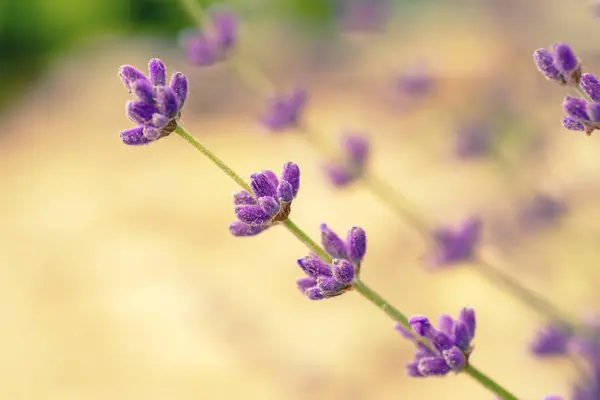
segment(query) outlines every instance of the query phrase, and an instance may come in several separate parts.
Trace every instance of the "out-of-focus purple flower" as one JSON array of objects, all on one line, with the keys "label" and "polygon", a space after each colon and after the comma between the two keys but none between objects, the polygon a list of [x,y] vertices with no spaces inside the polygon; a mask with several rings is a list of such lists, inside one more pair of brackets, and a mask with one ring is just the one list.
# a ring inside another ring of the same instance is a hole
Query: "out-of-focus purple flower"
[{"label": "out-of-focus purple flower", "polygon": [[284,165],[282,174],[279,180],[274,172],[267,170],[251,175],[251,186],[253,194],[243,191],[236,192],[233,196],[236,216],[239,220],[230,224],[229,229],[234,236],[254,236],[274,225],[287,219],[291,211],[291,204],[299,189],[300,170],[295,163],[289,162]]},{"label": "out-of-focus purple flower", "polygon": [[552,52],[544,48],[536,50],[533,54],[534,61],[539,71],[548,79],[564,84],[575,85],[579,84],[581,76],[581,67],[579,61],[570,47],[564,43],[557,43],[552,46]]},{"label": "out-of-focus purple flower", "polygon": [[575,98],[570,96],[566,96],[562,106],[567,114],[562,120],[564,127],[570,130],[580,131],[583,130],[589,136],[595,130],[600,128],[600,102],[589,102],[582,98]]},{"label": "out-of-focus purple flower", "polygon": [[434,84],[432,75],[424,63],[419,63],[398,76],[396,84],[398,91],[411,97],[422,97],[432,92]]},{"label": "out-of-focus purple flower", "polygon": [[358,134],[348,133],[343,136],[341,141],[342,153],[341,159],[329,162],[325,167],[326,174],[332,184],[339,187],[345,186],[359,179],[364,173],[368,158],[369,150],[369,142],[366,137]]},{"label": "out-of-focus purple flower", "polygon": [[474,309],[464,307],[456,320],[449,315],[442,315],[439,319],[439,329],[434,328],[429,319],[423,316],[413,316],[409,321],[414,332],[418,335],[425,338],[430,343],[431,347],[426,346],[425,344],[415,340],[405,328],[399,324],[395,324],[395,329],[399,331],[404,337],[412,340],[418,345],[414,360],[407,364],[407,372],[409,376],[417,377],[436,376],[443,376],[451,371],[460,372],[465,368],[473,348],[471,343],[474,337],[476,325]]},{"label": "out-of-focus purple flower", "polygon": [[385,28],[385,24],[390,11],[389,0],[339,0],[339,12],[342,28],[347,31],[364,32],[368,32],[379,31]]},{"label": "out-of-focus purple flower", "polygon": [[567,346],[573,335],[573,331],[569,327],[557,322],[551,322],[538,330],[533,341],[530,345],[530,349],[533,354],[540,356],[546,356],[563,355],[567,353]]},{"label": "out-of-focus purple flower", "polygon": [[209,25],[206,30],[201,32],[195,31],[193,33],[188,30],[181,37],[181,42],[186,52],[188,60],[192,65],[203,66],[212,65],[226,59],[228,54],[234,47],[236,43],[238,34],[237,21],[235,14],[229,11],[220,9],[209,11]]},{"label": "out-of-focus purple flower", "polygon": [[311,254],[301,259],[297,260],[297,263],[307,276],[298,279],[297,284],[298,289],[310,300],[320,300],[338,296],[350,290],[355,276],[355,265],[348,260],[335,258],[332,261],[331,265],[325,262],[315,254]]},{"label": "out-of-focus purple flower", "polygon": [[462,159],[470,159],[484,156],[488,154],[490,150],[492,142],[492,133],[489,124],[481,122],[474,122],[462,126],[456,133],[456,137],[454,149],[456,156]]},{"label": "out-of-focus purple flower", "polygon": [[554,395],[548,395],[543,398],[543,400],[562,400],[564,399],[560,396]]},{"label": "out-of-focus purple flower", "polygon": [[465,220],[456,227],[443,227],[438,229],[433,232],[434,246],[434,252],[431,258],[435,266],[445,266],[462,262],[471,261],[475,256],[475,250],[480,240],[481,228],[481,220],[475,216]]},{"label": "out-of-focus purple flower", "polygon": [[519,224],[526,229],[537,229],[555,223],[568,212],[567,207],[564,202],[550,195],[542,193],[538,193],[520,208],[518,215]]},{"label": "out-of-focus purple flower", "polygon": [[281,131],[294,126],[299,122],[301,114],[304,109],[308,99],[308,93],[303,89],[296,88],[289,93],[275,96],[269,99],[266,112],[260,117],[260,121],[265,127],[271,131]]},{"label": "out-of-focus purple flower", "polygon": [[161,60],[154,58],[149,61],[149,72],[148,76],[141,71],[130,65],[122,65],[119,70],[119,76],[127,89],[135,95],[136,99],[126,103],[126,115],[132,122],[137,123],[136,127],[121,132],[121,138],[124,143],[130,145],[144,145],[168,135],[174,131],[181,114],[181,110],[187,97],[188,89],[188,81],[184,74],[177,72],[173,74],[168,85],[166,78],[166,67]]}]

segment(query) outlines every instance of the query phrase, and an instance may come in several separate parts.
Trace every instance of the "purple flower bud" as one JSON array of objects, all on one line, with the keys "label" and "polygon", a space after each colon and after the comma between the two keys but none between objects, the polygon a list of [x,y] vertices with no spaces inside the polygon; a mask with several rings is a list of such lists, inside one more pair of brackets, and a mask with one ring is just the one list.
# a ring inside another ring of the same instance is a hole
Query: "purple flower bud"
[{"label": "purple flower bud", "polygon": [[580,120],[589,121],[590,119],[587,113],[587,106],[588,102],[584,99],[567,96],[563,103],[563,107],[569,116],[575,119]]},{"label": "purple flower bud", "polygon": [[234,198],[234,205],[253,205],[258,204],[257,201],[251,194],[244,190],[236,192],[233,196]]},{"label": "purple flower bud", "polygon": [[290,202],[293,200],[294,196],[294,190],[291,184],[284,180],[282,180],[279,184],[277,188],[277,197],[279,201],[286,202]]},{"label": "purple flower bud", "polygon": [[324,248],[329,255],[333,258],[348,259],[348,254],[346,248],[346,243],[334,232],[324,223],[320,225],[321,235],[321,241]]},{"label": "purple flower bud", "polygon": [[284,164],[283,171],[281,176],[281,180],[288,182],[291,186],[293,190],[293,197],[296,197],[299,189],[300,183],[300,171],[298,165],[292,162],[288,162]]},{"label": "purple flower bud", "polygon": [[272,197],[276,197],[276,188],[269,179],[267,175],[263,173],[256,173],[251,175],[251,186],[257,198],[268,196]]},{"label": "purple flower bud", "polygon": [[131,145],[144,145],[150,143],[151,141],[147,139],[144,135],[144,129],[142,125],[137,127],[122,131],[120,134],[121,139],[124,144]]},{"label": "purple flower bud", "polygon": [[299,290],[303,293],[304,293],[309,289],[315,287],[317,283],[315,279],[307,276],[308,277],[303,277],[298,279],[297,282],[297,286]]},{"label": "purple flower bud", "polygon": [[279,184],[279,180],[277,176],[273,171],[269,170],[263,170],[262,173],[263,174],[265,175],[271,184],[274,188],[277,188]]},{"label": "purple flower bud", "polygon": [[466,365],[467,359],[465,355],[462,350],[456,347],[451,348],[443,351],[442,354],[446,364],[454,371],[458,372],[462,370]]},{"label": "purple flower bud", "polygon": [[424,357],[419,360],[418,366],[418,370],[421,375],[426,376],[442,376],[447,374],[451,369],[446,363],[445,359],[441,357]]},{"label": "purple flower bud", "polygon": [[454,320],[450,315],[446,314],[442,314],[439,318],[438,320],[438,324],[440,331],[441,331],[448,335],[453,335]]},{"label": "purple flower bud", "polygon": [[406,367],[407,375],[411,377],[424,377],[424,375],[419,372],[418,365],[419,365],[418,361],[413,361],[408,363],[407,363]]},{"label": "purple flower bud", "polygon": [[449,265],[459,262],[468,261],[474,257],[475,248],[479,241],[481,229],[481,221],[475,217],[471,217],[463,222],[458,228],[454,229],[447,227],[441,228],[433,232],[434,239],[437,245],[433,257],[434,264],[438,266]]},{"label": "purple flower bud", "polygon": [[138,79],[132,83],[131,87],[134,93],[138,98],[141,102],[150,104],[150,105],[154,103],[155,92],[154,88],[150,82],[146,79]]},{"label": "purple flower bud", "polygon": [[181,110],[187,98],[188,92],[188,82],[186,77],[183,73],[179,72],[175,72],[172,76],[170,83],[170,86],[176,94],[177,100],[179,106],[179,110]]},{"label": "purple flower bud", "polygon": [[267,110],[260,120],[262,124],[272,131],[280,131],[295,126],[299,120],[300,115],[304,108],[307,101],[307,93],[302,89],[296,89],[287,95],[276,96],[270,99],[269,98]]},{"label": "purple flower bud", "polygon": [[312,254],[301,259],[297,260],[297,262],[301,269],[310,277],[315,279],[321,276],[330,277],[332,276],[332,272],[330,268],[327,263],[326,263],[317,256]]},{"label": "purple flower bud", "polygon": [[566,353],[567,349],[567,345],[572,336],[572,332],[562,324],[551,323],[538,330],[533,341],[530,346],[530,350],[536,355],[540,356],[545,355],[561,355]]},{"label": "purple flower bud", "polygon": [[332,260],[332,275],[335,280],[344,285],[348,285],[352,284],[354,278],[355,272],[354,265],[347,260],[337,259]]},{"label": "purple flower bud", "polygon": [[465,307],[461,309],[459,315],[458,320],[465,324],[468,329],[470,337],[473,338],[475,334],[476,323],[475,312],[473,308]]},{"label": "purple flower bud", "polygon": [[126,104],[126,115],[132,122],[140,124],[144,124],[150,122],[157,111],[155,107],[151,104],[146,103],[138,101],[128,101]]},{"label": "purple flower bud", "polygon": [[255,225],[262,225],[267,224],[271,217],[258,205],[241,205],[237,206],[235,210],[237,218],[242,222],[248,225],[254,226]]},{"label": "purple flower bud", "polygon": [[355,178],[352,171],[349,170],[345,165],[341,165],[337,163],[331,163],[325,166],[325,172],[329,180],[334,186],[341,187],[345,186],[355,181]]},{"label": "purple flower bud", "polygon": [[159,58],[154,58],[149,61],[149,74],[150,82],[155,86],[166,85],[166,68],[164,64]]},{"label": "purple flower bud", "polygon": [[588,103],[586,109],[586,113],[589,115],[591,122],[600,122],[600,103],[592,102],[594,103]]},{"label": "purple flower bud", "polygon": [[596,101],[600,101],[600,82],[593,74],[589,73],[584,73],[581,78],[580,85],[581,89],[585,91],[592,100]]},{"label": "purple flower bud", "polygon": [[219,51],[220,50],[218,44],[214,38],[201,35],[187,38],[185,42],[185,49],[189,63],[196,66],[207,66],[212,65],[218,61],[220,56]]},{"label": "purple flower bud", "polygon": [[569,116],[564,116],[562,119],[562,123],[565,128],[572,131],[584,131],[585,129],[584,125],[582,123],[575,119]]},{"label": "purple flower bud", "polygon": [[212,20],[215,31],[215,38],[221,52],[225,52],[231,49],[235,45],[237,34],[237,21],[235,16],[233,13],[226,11],[220,11],[213,14]]},{"label": "purple flower bud", "polygon": [[160,113],[172,119],[176,117],[179,111],[179,107],[176,94],[172,88],[168,86],[161,86],[157,88],[157,107]]},{"label": "purple flower bud", "polygon": [[533,58],[536,65],[539,71],[548,79],[558,81],[564,84],[564,79],[562,75],[554,63],[554,59],[552,53],[546,49],[542,48],[537,50],[533,53]]},{"label": "purple flower bud", "polygon": [[346,285],[342,284],[332,277],[327,277],[321,276],[317,281],[317,286],[326,297],[331,297],[336,296],[342,293],[347,290]]},{"label": "purple flower bud", "polygon": [[569,75],[579,68],[579,62],[572,50],[567,44],[563,43],[557,43],[553,45],[553,58],[554,64],[558,70],[562,72],[565,75]]},{"label": "purple flower bud", "polygon": [[454,344],[464,352],[469,352],[469,345],[472,339],[469,329],[466,324],[461,321],[456,321],[453,326],[452,335],[454,339]]},{"label": "purple flower bud", "polygon": [[244,223],[240,221],[235,221],[229,225],[229,230],[233,236],[242,237],[246,237],[253,236],[257,235],[265,230],[270,226],[266,225],[249,225]]},{"label": "purple flower bud", "polygon": [[363,258],[366,253],[366,233],[362,228],[358,227],[353,227],[349,230],[346,241],[348,253],[348,259],[352,262],[357,264],[361,263]]},{"label": "purple flower bud", "polygon": [[280,210],[280,206],[278,201],[275,198],[271,197],[262,197],[258,199],[258,202],[260,207],[266,214],[270,218],[274,217]]},{"label": "purple flower bud", "polygon": [[309,300],[322,300],[326,298],[325,294],[316,286],[306,290],[305,295]]},{"label": "purple flower bud", "polygon": [[347,155],[349,160],[358,165],[362,166],[366,163],[369,150],[369,142],[366,137],[356,134],[345,134],[342,139],[342,146],[344,151]]},{"label": "purple flower bud", "polygon": [[148,79],[144,73],[132,66],[128,65],[122,65],[119,70],[119,76],[127,89],[131,90],[131,86],[136,80],[143,79]]},{"label": "purple flower bud", "polygon": [[428,318],[421,315],[417,315],[410,318],[409,322],[413,329],[417,334],[421,336],[425,336],[433,329],[431,324]]}]

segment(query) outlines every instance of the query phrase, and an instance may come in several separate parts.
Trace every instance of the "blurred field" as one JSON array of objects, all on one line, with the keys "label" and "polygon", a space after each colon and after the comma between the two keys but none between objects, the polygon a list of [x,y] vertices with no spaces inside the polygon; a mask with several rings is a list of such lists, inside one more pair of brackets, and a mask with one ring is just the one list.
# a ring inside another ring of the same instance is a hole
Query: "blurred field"
[{"label": "blurred field", "polygon": [[[192,80],[191,97],[184,110],[183,125],[244,176],[267,167],[278,171],[285,161],[295,161],[302,169],[301,192],[293,207],[292,219],[315,238],[321,221],[342,233],[354,224],[367,229],[369,245],[363,278],[406,314],[456,314],[463,304],[476,307],[479,322],[472,363],[526,399],[536,400],[549,393],[566,394],[573,374],[567,361],[535,360],[526,353],[526,344],[541,319],[464,266],[436,274],[423,270],[420,260],[426,249],[419,236],[357,185],[342,193],[328,188],[321,175],[319,155],[292,134],[268,135],[254,121],[264,98],[249,89],[224,66],[194,71],[168,42],[144,38],[104,37],[84,44],[60,58],[35,85],[3,111],[0,141],[0,313],[4,321],[0,336],[0,398],[5,399],[393,399],[489,399],[493,397],[466,376],[421,380],[406,378],[403,365],[413,356],[412,346],[397,335],[387,317],[353,293],[329,301],[309,302],[295,290],[295,279],[301,274],[294,261],[307,251],[280,227],[253,238],[231,238],[226,227],[234,217],[230,197],[235,185],[175,135],[143,149],[122,146],[117,133],[131,125],[122,112],[128,96],[115,73],[122,63],[143,67],[151,56],[163,57],[170,71],[181,70]],[[598,140],[562,130],[560,122],[563,89],[544,82],[531,63],[531,51],[561,39],[570,42],[592,71],[600,72],[599,51],[576,35],[598,27],[583,1],[578,11],[554,0],[536,21],[519,22],[482,6],[459,11],[449,3],[409,24],[395,25],[384,35],[371,38],[350,36],[334,40],[329,61],[318,56],[324,50],[278,24],[244,27],[248,38],[244,53],[269,70],[280,85],[291,85],[297,78],[310,83],[313,96],[306,123],[333,142],[343,128],[368,131],[374,141],[373,169],[416,203],[432,223],[452,223],[475,211],[487,221],[485,252],[522,281],[574,315],[596,309],[600,232]],[[506,150],[515,167],[507,176],[491,161],[460,162],[451,158],[451,135],[462,120],[479,115],[492,115],[497,107],[488,94],[506,88],[515,117],[513,130],[523,129],[523,142]],[[511,221],[518,201],[540,188],[567,197],[571,212],[560,225],[529,236],[517,231]],[[393,73],[420,59],[429,60],[437,83],[434,95],[412,105],[392,90]],[[284,42],[288,50],[275,59],[269,51]],[[519,16],[535,7],[523,5]]]}]

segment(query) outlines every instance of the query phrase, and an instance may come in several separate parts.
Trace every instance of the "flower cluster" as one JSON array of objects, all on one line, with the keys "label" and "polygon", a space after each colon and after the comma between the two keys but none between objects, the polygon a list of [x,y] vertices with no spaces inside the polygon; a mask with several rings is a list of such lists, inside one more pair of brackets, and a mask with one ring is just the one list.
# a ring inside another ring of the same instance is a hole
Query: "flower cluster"
[{"label": "flower cluster", "polygon": [[224,60],[235,45],[237,40],[237,33],[238,29],[236,16],[231,12],[224,10],[209,12],[209,26],[207,30],[203,32],[194,31],[187,34],[181,39],[186,52],[188,60],[192,65],[201,66],[208,66]]},{"label": "flower cluster", "polygon": [[360,265],[366,252],[366,233],[362,228],[352,227],[348,232],[346,240],[342,239],[325,224],[320,226],[322,243],[325,250],[332,258],[332,263],[328,264],[316,255],[312,254],[296,261],[307,276],[297,279],[297,288],[311,300],[320,300],[340,295],[351,289],[353,281],[360,271]]},{"label": "flower cluster", "polygon": [[149,77],[131,65],[122,65],[119,70],[119,75],[126,88],[136,96],[136,100],[126,102],[126,114],[128,118],[139,126],[121,132],[121,138],[124,143],[130,145],[143,145],[167,136],[175,130],[180,114],[188,93],[188,84],[186,76],[180,72],[176,72],[172,75],[169,86],[166,82],[166,67],[161,60],[154,58],[149,61]]},{"label": "flower cluster", "polygon": [[304,109],[308,99],[308,94],[304,89],[296,88],[289,93],[277,95],[272,97],[268,100],[267,108],[264,114],[260,118],[260,122],[268,129],[273,132],[280,131],[296,126],[300,119],[300,115]]},{"label": "flower cluster", "polygon": [[251,185],[253,195],[246,191],[241,191],[234,193],[235,212],[238,220],[230,224],[229,229],[234,236],[254,236],[262,232],[275,224],[286,220],[291,212],[291,203],[298,193],[300,182],[300,169],[295,163],[289,162],[284,165],[280,180],[275,173],[269,170],[265,170],[251,175]]},{"label": "flower cluster", "polygon": [[342,152],[342,156],[340,160],[332,161],[325,166],[325,171],[327,176],[332,184],[339,187],[345,186],[359,179],[363,174],[368,160],[369,148],[369,143],[365,136],[350,133],[343,136],[341,142]]},{"label": "flower cluster", "polygon": [[441,227],[433,232],[434,245],[432,261],[435,266],[439,267],[472,260],[475,255],[475,249],[479,242],[481,233],[481,228],[482,224],[480,218],[472,217],[465,220],[457,227]]},{"label": "flower cluster", "polygon": [[409,376],[418,377],[447,375],[450,371],[459,372],[465,368],[473,348],[471,343],[474,337],[476,324],[474,309],[464,307],[456,320],[445,314],[439,317],[439,329],[434,328],[428,318],[421,316],[414,316],[408,321],[416,334],[427,339],[431,345],[430,347],[420,341],[416,340],[412,334],[399,324],[394,325],[396,329],[405,337],[414,341],[418,347],[414,360],[407,364],[407,372]]},{"label": "flower cluster", "polygon": [[534,61],[538,69],[547,79],[552,80],[565,85],[578,85],[581,77],[581,66],[579,61],[570,47],[564,43],[557,43],[552,46],[552,51],[543,48],[535,50],[533,54]]}]

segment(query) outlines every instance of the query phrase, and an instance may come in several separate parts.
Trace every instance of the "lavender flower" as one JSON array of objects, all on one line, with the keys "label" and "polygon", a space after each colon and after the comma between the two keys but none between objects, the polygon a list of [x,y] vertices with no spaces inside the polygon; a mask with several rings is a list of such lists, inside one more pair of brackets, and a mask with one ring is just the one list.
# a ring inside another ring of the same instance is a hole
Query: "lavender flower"
[{"label": "lavender flower", "polygon": [[340,160],[332,161],[324,167],[327,176],[332,184],[339,187],[345,186],[359,179],[364,174],[369,152],[369,143],[366,137],[351,133],[343,136],[341,142],[343,155]]},{"label": "lavender flower", "polygon": [[475,247],[479,242],[481,231],[481,220],[475,216],[465,220],[457,228],[445,227],[439,228],[433,232],[433,237],[435,244],[433,259],[434,265],[439,267],[472,260],[475,255]]},{"label": "lavender flower", "polygon": [[483,156],[489,153],[491,146],[492,133],[488,124],[481,122],[467,124],[461,127],[456,133],[454,151],[456,156],[462,159],[469,159]]},{"label": "lavender flower", "polygon": [[[574,98],[570,96],[566,96],[562,106],[567,114],[562,120],[563,125],[567,130],[584,131],[589,136],[595,130],[600,128],[600,102],[589,102],[582,98]],[[588,89],[591,93],[593,91],[589,88]]]},{"label": "lavender flower", "polygon": [[300,121],[300,115],[304,109],[309,96],[305,90],[296,88],[288,94],[275,96],[269,99],[267,109],[264,115],[260,116],[260,122],[271,131],[281,131],[294,126]]},{"label": "lavender flower", "polygon": [[398,91],[411,97],[411,98],[422,97],[432,91],[433,85],[433,77],[427,68],[423,63],[419,63],[406,71],[397,78],[396,86]]},{"label": "lavender flower", "polygon": [[282,174],[279,180],[274,172],[267,170],[251,175],[251,186],[253,194],[243,191],[234,193],[235,212],[238,220],[230,224],[229,229],[234,236],[254,236],[274,225],[287,219],[291,211],[291,204],[299,189],[300,169],[295,163],[289,162],[284,165]]},{"label": "lavender flower", "polygon": [[366,233],[361,227],[352,227],[347,234],[346,240],[341,239],[339,236],[324,223],[320,225],[322,247],[333,258],[345,259],[358,266],[362,261],[366,252]]},{"label": "lavender flower", "polygon": [[552,51],[545,49],[538,49],[533,54],[534,61],[538,69],[547,79],[556,81],[561,84],[578,85],[581,77],[581,66],[579,61],[570,47],[564,43],[557,43],[552,46]]},{"label": "lavender flower", "polygon": [[530,346],[530,349],[532,353],[539,356],[562,355],[566,354],[569,341],[573,337],[573,333],[571,329],[563,324],[555,322],[551,322],[538,330],[534,339]]},{"label": "lavender flower", "polygon": [[307,276],[299,279],[297,283],[299,290],[312,300],[319,300],[340,295],[351,289],[354,278],[360,271],[360,265],[366,253],[366,233],[361,227],[353,227],[348,231],[346,240],[342,239],[325,224],[321,224],[321,241],[324,249],[333,259],[330,266],[315,254],[311,254],[303,259],[298,260],[298,264]]},{"label": "lavender flower", "polygon": [[175,130],[188,92],[188,85],[187,78],[181,72],[176,72],[172,75],[169,85],[166,84],[166,67],[161,60],[154,58],[149,61],[149,77],[131,65],[122,65],[119,70],[119,75],[127,89],[136,96],[136,100],[126,102],[126,114],[128,118],[139,126],[121,132],[121,138],[124,143],[130,145],[143,145],[167,136]]},{"label": "lavender flower", "polygon": [[407,364],[407,372],[409,376],[417,377],[436,376],[443,376],[451,371],[458,372],[462,371],[466,366],[473,347],[471,343],[474,337],[476,324],[474,310],[470,308],[463,308],[460,313],[458,319],[454,320],[450,315],[442,315],[439,319],[439,330],[434,328],[428,318],[421,316],[414,316],[408,321],[416,334],[427,339],[431,345],[431,348],[420,342],[416,341],[405,328],[398,324],[394,326],[404,337],[412,340],[418,345],[414,360]]},{"label": "lavender flower", "polygon": [[311,254],[301,259],[297,260],[298,265],[305,272],[306,276],[297,280],[297,286],[300,291],[304,293],[307,298],[311,300],[320,300],[337,296],[351,290],[353,281],[355,276],[355,265],[347,260],[334,258],[330,266],[315,254]]},{"label": "lavender flower", "polygon": [[389,5],[387,0],[341,0],[340,14],[342,27],[348,31],[358,31],[362,32],[377,31],[383,29],[389,12]]},{"label": "lavender flower", "polygon": [[225,60],[235,45],[237,40],[237,19],[233,13],[225,10],[209,11],[210,25],[206,31],[200,32],[186,33],[182,38],[182,43],[184,47],[189,61],[192,65],[203,66],[213,65],[218,62]]},{"label": "lavender flower", "polygon": [[548,194],[538,193],[529,201],[522,206],[518,213],[519,224],[523,227],[529,229],[536,229],[555,222],[563,216],[567,212],[567,208],[564,202]]}]

